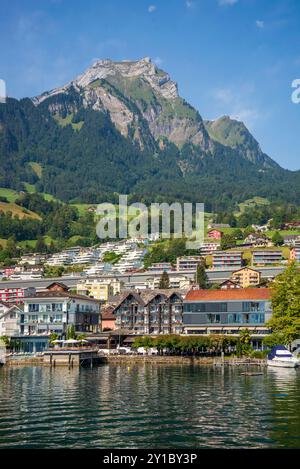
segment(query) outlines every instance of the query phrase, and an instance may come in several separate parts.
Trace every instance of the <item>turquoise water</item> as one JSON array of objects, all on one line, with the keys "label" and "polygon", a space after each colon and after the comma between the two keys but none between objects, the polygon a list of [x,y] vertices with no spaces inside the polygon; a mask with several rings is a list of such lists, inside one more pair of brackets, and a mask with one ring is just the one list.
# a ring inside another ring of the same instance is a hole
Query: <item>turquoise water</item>
[{"label": "turquoise water", "polygon": [[280,369],[266,371],[261,376],[243,376],[241,368],[218,369],[211,367],[152,365],[125,366],[107,365],[92,369],[78,369],[35,367],[4,367],[0,369],[0,448],[171,448],[300,448],[300,371]]}]

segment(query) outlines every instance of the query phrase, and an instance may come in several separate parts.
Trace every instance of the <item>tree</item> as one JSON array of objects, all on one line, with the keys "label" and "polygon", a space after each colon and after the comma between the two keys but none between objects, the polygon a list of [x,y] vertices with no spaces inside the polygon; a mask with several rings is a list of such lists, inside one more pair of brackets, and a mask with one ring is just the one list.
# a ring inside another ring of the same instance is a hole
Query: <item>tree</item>
[{"label": "tree", "polygon": [[0,339],[0,345],[2,344],[6,347],[8,347],[10,344],[10,339],[9,337],[4,335],[5,336],[1,336]]},{"label": "tree", "polygon": [[10,237],[7,241],[6,247],[5,249],[8,256],[8,257],[12,258],[17,256],[18,253],[16,243],[14,238],[12,237]]},{"label": "tree", "polygon": [[47,245],[46,245],[42,236],[39,236],[37,239],[36,245],[35,246],[35,250],[40,253],[46,252],[47,250]]},{"label": "tree", "polygon": [[224,234],[221,240],[221,250],[225,250],[232,247],[236,246],[236,240],[234,236],[235,235],[229,234]]},{"label": "tree", "polygon": [[240,355],[248,355],[250,354],[252,350],[251,341],[251,335],[248,329],[242,329],[239,334],[239,338],[237,344],[237,354]]},{"label": "tree", "polygon": [[50,340],[49,338],[50,343],[52,343],[57,340],[58,340],[59,335],[57,334],[59,333],[53,332],[52,332],[50,336]]},{"label": "tree", "polygon": [[159,284],[159,288],[162,289],[168,289],[170,284],[169,276],[167,272],[165,271],[164,271],[161,276]]},{"label": "tree", "polygon": [[199,288],[203,289],[207,289],[208,283],[208,279],[205,268],[204,262],[202,262],[197,265],[196,276],[196,282],[198,286],[199,284]]},{"label": "tree", "polygon": [[273,313],[271,318],[267,324],[272,330],[273,332],[282,334],[282,339],[285,345],[289,345],[296,339],[300,337],[300,272],[295,263],[291,263],[289,267],[281,274],[277,276],[272,285],[272,309]]},{"label": "tree", "polygon": [[236,228],[232,233],[233,237],[234,235],[235,240],[243,240],[244,238],[244,234],[242,230],[240,228]]},{"label": "tree", "polygon": [[70,339],[75,339],[75,327],[72,323],[72,325],[69,325],[67,329],[67,337],[68,341]]},{"label": "tree", "polygon": [[283,245],[284,241],[284,239],[278,231],[276,231],[272,237],[272,241],[275,246],[279,246]]}]

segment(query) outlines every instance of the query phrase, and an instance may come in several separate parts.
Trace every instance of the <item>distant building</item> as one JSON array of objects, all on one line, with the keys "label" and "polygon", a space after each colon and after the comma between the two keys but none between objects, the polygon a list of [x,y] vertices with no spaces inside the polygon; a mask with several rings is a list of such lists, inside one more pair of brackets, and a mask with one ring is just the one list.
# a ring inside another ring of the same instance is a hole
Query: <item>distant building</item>
[{"label": "distant building", "polygon": [[252,253],[252,265],[260,266],[264,266],[280,264],[282,261],[282,251],[280,250],[254,250]]},{"label": "distant building", "polygon": [[45,256],[43,256],[36,254],[30,254],[26,255],[23,255],[20,260],[19,263],[19,265],[26,265],[35,266],[39,265],[45,260]]},{"label": "distant building", "polygon": [[226,280],[219,285],[219,288],[222,290],[229,290],[234,289],[241,288],[239,284],[229,279],[227,280]]},{"label": "distant building", "polygon": [[63,292],[67,292],[69,289],[70,288],[66,285],[64,283],[55,281],[55,282],[50,283],[46,288],[46,290],[51,291]]},{"label": "distant building", "polygon": [[207,234],[207,238],[212,239],[221,239],[223,235],[222,231],[215,229],[211,229],[213,230],[209,230]]},{"label": "distant building", "polygon": [[220,243],[218,243],[214,241],[209,241],[211,242],[203,242],[200,246],[200,253],[202,256],[206,256],[211,254],[216,251],[220,249]]},{"label": "distant building", "polygon": [[121,289],[121,283],[119,279],[112,277],[114,278],[98,279],[89,279],[81,282],[77,284],[77,294],[88,295],[98,300],[106,302],[108,298],[115,295],[119,293]]},{"label": "distant building", "polygon": [[252,228],[257,232],[267,232],[270,228],[269,229],[269,225],[268,223],[264,225],[260,225],[252,224]]},{"label": "distant building", "polygon": [[24,311],[20,313],[19,322],[19,334],[16,338],[20,341],[23,350],[27,352],[36,352],[44,350],[48,345],[50,336],[53,331],[61,337],[66,337],[68,326],[73,325],[76,332],[87,332],[94,333],[99,331],[100,327],[100,305],[99,301],[85,296],[73,294],[67,291],[46,291],[37,293],[34,295],[24,299]]},{"label": "distant building", "polygon": [[108,306],[101,311],[101,331],[103,332],[108,331],[112,331],[116,329],[116,317],[114,313],[113,314],[114,308],[113,306]]},{"label": "distant building", "polygon": [[21,311],[17,305],[8,303],[0,302],[0,337],[3,336],[11,337],[18,334],[19,330],[19,319]]},{"label": "distant building", "polygon": [[223,334],[238,335],[241,330],[248,329],[252,336],[252,340],[255,346],[260,346],[261,340],[269,331],[265,324],[270,318],[272,313],[271,306],[271,296],[270,289],[264,288],[217,290],[190,290],[187,294],[184,301],[183,325],[185,334]]},{"label": "distant building", "polygon": [[209,225],[208,223],[208,228],[211,229],[215,229],[230,228],[230,225],[228,224],[222,223],[224,224],[220,223],[219,224],[217,223],[210,223]]},{"label": "distant building", "polygon": [[24,288],[20,287],[16,288],[10,287],[5,287],[7,288],[0,289],[0,301],[5,302],[14,303],[18,304],[23,302],[24,298],[31,295],[35,293],[35,288]]},{"label": "distant building", "polygon": [[300,262],[300,245],[297,245],[293,247],[290,252],[290,259],[297,262]]},{"label": "distant building", "polygon": [[177,260],[176,269],[177,271],[188,270],[194,270],[196,271],[198,265],[202,262],[203,262],[203,257],[201,256],[185,256],[183,257],[178,257]]},{"label": "distant building", "polygon": [[284,245],[289,246],[295,246],[296,244],[300,244],[300,235],[299,235],[293,234],[295,235],[285,235],[284,238]]},{"label": "distant building", "polygon": [[[189,287],[193,284],[193,280],[187,277],[181,275],[169,274],[169,288],[172,289],[189,289]],[[147,284],[147,289],[155,289],[159,288],[160,281],[160,277],[152,277],[154,278],[147,279],[146,285]]]},{"label": "distant building", "polygon": [[219,251],[214,253],[212,257],[213,261],[213,268],[223,268],[234,267],[238,268],[242,266],[242,252],[240,251]]},{"label": "distant building", "polygon": [[169,271],[174,270],[174,268],[170,262],[157,262],[159,263],[154,263],[146,269],[149,271]]},{"label": "distant building", "polygon": [[261,281],[261,274],[259,271],[252,269],[248,267],[245,267],[233,273],[232,272],[231,279],[233,281],[243,288],[251,287],[259,285]]},{"label": "distant building", "polygon": [[300,227],[300,221],[296,221],[296,222],[285,223],[284,227],[285,229],[290,230],[299,229]]},{"label": "distant building", "polygon": [[261,246],[265,247],[272,244],[268,238],[264,235],[262,235],[258,233],[252,233],[245,238],[244,242],[247,244],[249,244],[255,247],[259,247]]}]

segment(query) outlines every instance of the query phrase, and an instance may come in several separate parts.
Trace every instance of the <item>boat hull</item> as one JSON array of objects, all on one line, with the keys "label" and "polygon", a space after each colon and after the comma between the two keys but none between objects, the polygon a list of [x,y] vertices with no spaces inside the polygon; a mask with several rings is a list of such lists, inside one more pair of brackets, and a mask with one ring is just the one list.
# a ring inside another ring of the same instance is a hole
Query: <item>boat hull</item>
[{"label": "boat hull", "polygon": [[271,367],[290,368],[295,368],[299,366],[299,363],[294,361],[274,360],[268,360],[267,363],[268,366]]}]

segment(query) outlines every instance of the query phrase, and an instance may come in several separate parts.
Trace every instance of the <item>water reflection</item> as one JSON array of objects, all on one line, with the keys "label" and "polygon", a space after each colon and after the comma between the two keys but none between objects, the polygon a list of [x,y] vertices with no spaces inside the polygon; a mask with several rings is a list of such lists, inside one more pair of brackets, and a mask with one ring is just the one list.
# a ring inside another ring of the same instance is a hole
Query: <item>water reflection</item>
[{"label": "water reflection", "polygon": [[62,447],[169,448],[240,447],[300,447],[300,412],[299,408],[300,388],[300,373],[294,370],[277,369],[269,370],[258,376],[244,376],[241,369],[230,367],[225,369],[208,367],[149,365],[127,366],[113,365],[90,369],[52,369],[40,367],[4,368],[0,370],[0,447],[36,447],[46,448]]}]

